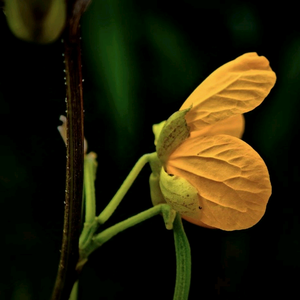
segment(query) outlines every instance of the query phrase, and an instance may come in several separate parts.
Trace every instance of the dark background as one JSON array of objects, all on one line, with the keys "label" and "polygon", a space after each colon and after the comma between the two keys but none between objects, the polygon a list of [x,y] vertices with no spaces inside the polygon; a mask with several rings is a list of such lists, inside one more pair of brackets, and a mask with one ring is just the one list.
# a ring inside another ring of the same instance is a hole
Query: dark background
[{"label": "dark background", "polygon": [[[286,300],[298,293],[300,278],[299,193],[300,175],[299,148],[300,52],[300,30],[297,10],[262,9],[261,2],[219,1],[184,1],[176,5],[174,1],[101,0],[93,1],[82,19],[82,54],[84,79],[85,133],[90,150],[98,154],[98,168],[96,186],[98,213],[105,207],[139,157],[146,153],[154,151],[152,125],[166,119],[177,110],[193,90],[216,68],[246,52],[256,52],[267,57],[277,76],[277,81],[269,96],[258,108],[246,114],[246,130],[243,138],[263,157],[269,169],[273,190],[265,216],[258,224],[247,230],[230,232],[206,229],[184,222],[192,253],[192,277],[190,300],[230,297],[283,296]],[[49,299],[57,271],[62,231],[65,176],[65,146],[56,128],[60,124],[59,116],[65,112],[62,46],[60,40],[48,45],[36,45],[19,40],[12,35],[6,24],[5,15],[0,13],[0,204],[1,256],[0,299]],[[175,276],[175,257],[172,232],[166,231],[161,217],[157,216],[117,236],[92,254],[80,278],[80,299],[172,299]],[[110,225],[151,207],[148,183],[150,169],[147,165],[108,223]]]}]

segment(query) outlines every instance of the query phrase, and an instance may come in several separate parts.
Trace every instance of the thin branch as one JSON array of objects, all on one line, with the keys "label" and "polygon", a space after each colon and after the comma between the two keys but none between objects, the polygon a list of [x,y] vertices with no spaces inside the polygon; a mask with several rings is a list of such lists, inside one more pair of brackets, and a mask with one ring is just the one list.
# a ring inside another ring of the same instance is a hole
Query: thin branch
[{"label": "thin branch", "polygon": [[78,277],[78,273],[76,270],[76,266],[79,257],[78,248],[80,229],[83,183],[83,158],[84,154],[83,149],[84,140],[83,125],[83,108],[82,85],[81,57],[80,40],[79,21],[90,0],[71,0],[67,2],[67,21],[64,36],[64,46],[65,50],[64,54],[65,60],[67,104],[67,154],[66,177],[65,209],[64,218],[64,223],[61,254],[57,276],[51,300],[68,300],[71,292],[72,288]]}]

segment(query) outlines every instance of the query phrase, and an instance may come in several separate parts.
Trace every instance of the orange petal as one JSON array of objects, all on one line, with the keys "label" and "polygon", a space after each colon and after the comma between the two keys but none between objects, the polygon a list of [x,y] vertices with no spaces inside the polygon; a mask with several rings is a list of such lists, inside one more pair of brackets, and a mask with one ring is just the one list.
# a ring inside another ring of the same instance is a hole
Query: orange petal
[{"label": "orange petal", "polygon": [[268,171],[264,162],[257,152],[247,144],[240,139],[226,135],[211,136],[191,138],[186,139],[170,156],[166,166],[167,172],[184,178],[190,182],[198,191],[199,195],[199,205],[202,209],[201,217],[197,218],[193,218],[182,216],[185,219],[200,226],[204,223],[208,226],[218,228],[225,230],[235,230],[249,228],[258,222],[264,214],[268,200],[271,194],[271,186]]},{"label": "orange petal", "polygon": [[203,136],[214,135],[224,134],[232,136],[239,138],[241,138],[244,132],[245,124],[245,120],[243,115],[235,115],[218,122],[211,125],[207,126],[201,130],[192,131],[190,135],[191,138],[199,136]]},{"label": "orange petal", "polygon": [[186,114],[186,120],[191,131],[197,130],[201,130],[205,127],[236,114],[242,114],[252,110],[260,104],[269,93],[271,89],[274,85],[276,80],[276,76],[269,65],[269,61],[263,56],[259,56],[255,53],[247,53],[222,66],[212,73],[206,80],[202,82],[183,104],[180,110],[188,108],[192,105],[192,109]]}]

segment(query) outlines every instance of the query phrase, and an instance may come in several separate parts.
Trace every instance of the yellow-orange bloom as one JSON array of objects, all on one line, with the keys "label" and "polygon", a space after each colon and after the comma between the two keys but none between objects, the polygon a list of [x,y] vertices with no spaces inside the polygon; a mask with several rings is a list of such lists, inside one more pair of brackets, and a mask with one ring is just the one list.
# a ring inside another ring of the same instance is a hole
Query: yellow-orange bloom
[{"label": "yellow-orange bloom", "polygon": [[[258,222],[264,215],[267,203],[271,194],[271,185],[267,168],[263,160],[256,151],[240,139],[244,130],[244,118],[242,114],[252,110],[260,104],[269,93],[276,80],[276,76],[270,67],[267,59],[254,53],[247,53],[224,65],[214,72],[201,84],[196,89],[183,104],[180,110],[186,110],[185,119],[190,134],[174,149],[162,163],[163,168],[167,175],[184,179],[197,190],[196,203],[187,203],[186,198],[176,205],[163,194],[167,185],[160,181],[160,187],[165,200],[188,221],[201,226],[226,230],[233,230],[249,228]],[[186,213],[188,204],[193,208],[193,213]],[[160,149],[156,149],[158,154]]]}]

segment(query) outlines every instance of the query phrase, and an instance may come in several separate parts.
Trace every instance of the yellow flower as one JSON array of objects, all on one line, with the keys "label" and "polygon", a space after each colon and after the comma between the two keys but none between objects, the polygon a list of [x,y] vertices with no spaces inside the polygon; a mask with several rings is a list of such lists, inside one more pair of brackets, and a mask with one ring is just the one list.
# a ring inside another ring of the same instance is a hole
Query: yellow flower
[{"label": "yellow flower", "polygon": [[[268,170],[263,160],[256,151],[240,139],[244,130],[244,118],[242,114],[252,110],[260,104],[269,93],[276,80],[276,76],[270,67],[267,59],[254,53],[247,53],[224,65],[211,74],[188,98],[177,113],[173,114],[166,122],[163,128],[162,124],[154,126],[156,138],[156,148],[159,161],[160,172],[151,165],[153,173],[150,178],[152,200],[154,204],[164,201],[168,203],[188,221],[203,227],[233,230],[249,228],[258,222],[264,215],[267,203],[271,194],[271,185]],[[155,191],[153,179],[157,179],[158,183]],[[155,199],[161,193],[161,199]],[[158,184],[160,191],[156,192]]]}]

